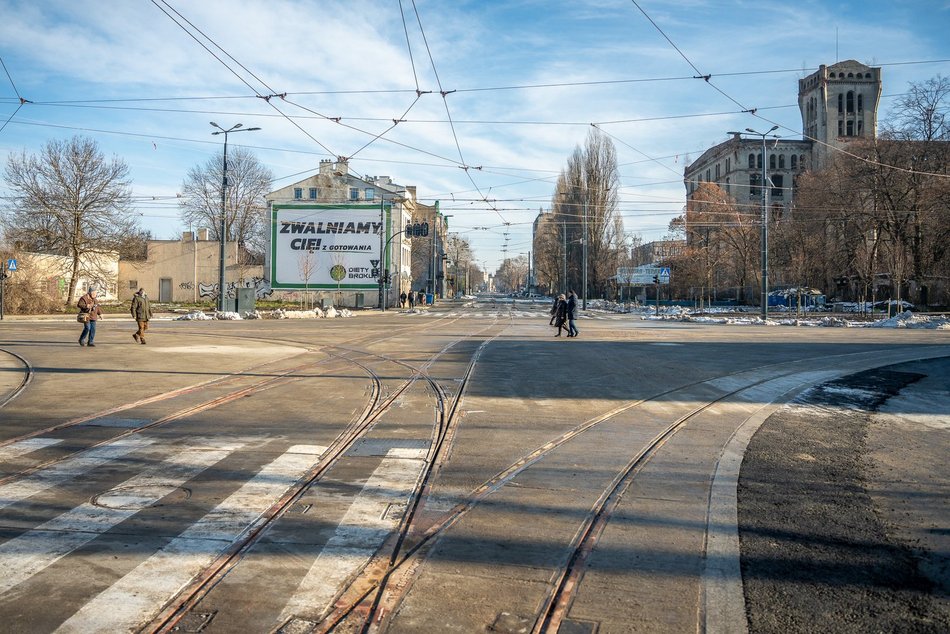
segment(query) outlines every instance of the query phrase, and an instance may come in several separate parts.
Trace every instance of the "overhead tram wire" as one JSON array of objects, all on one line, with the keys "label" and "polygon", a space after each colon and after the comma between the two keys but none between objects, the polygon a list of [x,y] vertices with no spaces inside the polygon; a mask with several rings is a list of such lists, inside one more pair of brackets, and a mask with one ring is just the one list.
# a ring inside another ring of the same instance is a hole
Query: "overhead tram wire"
[{"label": "overhead tram wire", "polygon": [[18,99],[19,103],[16,108],[6,120],[0,128],[1,133],[9,123],[16,115],[25,104],[33,102],[22,97],[17,88],[13,79],[1,56],[0,58],[0,64],[3,68]]},{"label": "overhead tram wire", "polygon": [[[286,120],[312,140],[332,156],[336,154],[333,151],[290,118],[285,115],[276,105],[271,103],[271,98],[278,95],[264,82],[238,62],[211,38],[204,33],[185,18],[165,0],[151,0],[151,2],[203,48],[253,92],[277,112],[283,115]],[[273,92],[267,95],[262,94],[209,48],[162,7],[159,2],[165,5],[172,11],[190,25],[217,48],[230,58],[265,87]]]},{"label": "overhead tram wire", "polygon": [[[448,104],[447,96],[451,91],[446,91],[443,86],[430,48],[415,0],[411,0],[414,12],[431,66],[434,75],[441,95],[452,133],[462,166],[462,168],[473,185],[479,192],[479,194],[484,196],[481,191],[470,172],[471,166],[466,163],[452,118],[451,111]],[[507,220],[496,208],[496,212],[503,222]]]}]

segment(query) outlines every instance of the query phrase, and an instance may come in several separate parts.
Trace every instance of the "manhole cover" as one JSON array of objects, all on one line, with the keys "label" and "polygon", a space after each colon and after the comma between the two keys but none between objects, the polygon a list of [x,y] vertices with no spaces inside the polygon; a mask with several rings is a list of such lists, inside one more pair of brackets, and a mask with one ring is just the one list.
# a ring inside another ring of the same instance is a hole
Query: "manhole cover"
[{"label": "manhole cover", "polygon": [[91,502],[99,507],[117,510],[130,510],[139,509],[153,505],[159,500],[171,498],[167,501],[177,501],[189,499],[192,492],[188,489],[172,485],[150,485],[117,487],[94,497]]}]

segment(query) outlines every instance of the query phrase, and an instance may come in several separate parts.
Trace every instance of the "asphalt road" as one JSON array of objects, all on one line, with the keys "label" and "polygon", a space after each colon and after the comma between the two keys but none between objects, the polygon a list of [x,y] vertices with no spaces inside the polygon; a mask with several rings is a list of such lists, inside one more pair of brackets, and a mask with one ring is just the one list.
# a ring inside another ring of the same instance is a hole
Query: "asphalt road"
[{"label": "asphalt road", "polygon": [[[108,319],[100,324],[95,349],[79,347],[77,323],[53,320],[0,322],[0,618],[5,631],[400,632],[593,632],[770,631],[794,629],[946,631],[946,461],[948,413],[932,404],[945,404],[950,333],[933,331],[704,325],[640,321],[628,316],[589,313],[579,320],[579,339],[553,338],[544,304],[457,303],[418,314],[394,311],[319,321],[153,322],[147,347],[132,342],[133,323]],[[852,404],[852,394],[874,394]]]}]

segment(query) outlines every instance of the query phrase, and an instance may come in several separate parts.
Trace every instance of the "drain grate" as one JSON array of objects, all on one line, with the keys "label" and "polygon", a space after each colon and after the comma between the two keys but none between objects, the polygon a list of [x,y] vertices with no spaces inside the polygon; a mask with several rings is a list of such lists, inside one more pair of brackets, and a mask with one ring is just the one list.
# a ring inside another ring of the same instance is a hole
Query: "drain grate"
[{"label": "drain grate", "polygon": [[599,630],[599,622],[593,621],[573,619],[566,619],[562,621],[557,634],[597,634]]},{"label": "drain grate", "polygon": [[292,504],[287,510],[287,513],[292,514],[305,514],[311,509],[313,505],[299,502]]},{"label": "drain grate", "polygon": [[489,628],[489,632],[494,632],[500,634],[525,634],[531,631],[533,621],[527,618],[505,612],[501,612]]},{"label": "drain grate", "polygon": [[201,632],[210,624],[217,612],[217,610],[207,613],[198,613],[190,612],[170,631],[179,632],[186,634],[196,634]]}]

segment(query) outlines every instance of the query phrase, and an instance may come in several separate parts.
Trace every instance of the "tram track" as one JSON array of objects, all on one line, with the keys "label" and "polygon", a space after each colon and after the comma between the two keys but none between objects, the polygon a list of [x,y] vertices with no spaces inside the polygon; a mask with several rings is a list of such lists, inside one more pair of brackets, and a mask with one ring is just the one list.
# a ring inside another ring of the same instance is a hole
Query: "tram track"
[{"label": "tram track", "polygon": [[26,358],[15,352],[4,348],[0,348],[0,352],[7,354],[13,357],[23,364],[26,371],[24,376],[18,385],[8,394],[0,400],[0,410],[23,393],[32,381],[35,374],[32,364]]},{"label": "tram track", "polygon": [[[420,483],[412,493],[410,502],[396,532],[396,540],[399,545],[412,526],[412,520],[429,482],[446,437],[451,417],[455,416],[462,389],[455,394],[453,403],[447,407],[448,395],[442,386],[428,374],[428,370],[442,355],[462,341],[477,336],[495,327],[494,323],[482,331],[471,333],[449,342],[419,367],[385,355],[380,355],[346,346],[326,346],[326,350],[340,350],[339,357],[361,366],[368,372],[376,373],[362,362],[355,360],[343,353],[364,355],[383,362],[392,363],[411,370],[413,374],[372,409],[365,409],[360,419],[337,436],[315,465],[287,492],[262,515],[255,524],[248,528],[210,565],[185,588],[166,604],[165,608],[139,631],[155,633],[175,631],[176,627],[253,548],[273,525],[361,439],[365,436],[402,395],[418,380],[424,380],[436,399],[436,412],[433,435]],[[480,351],[488,342],[483,342]]]},{"label": "tram track", "polygon": [[[678,392],[738,375],[759,373],[805,362],[801,360],[789,363],[769,364],[679,386],[617,407],[587,420],[523,456],[472,491],[467,498],[434,522],[420,534],[406,536],[401,543],[410,542],[384,566],[379,555],[365,569],[363,577],[354,581],[338,599],[334,609],[309,632],[322,634],[332,632],[346,623],[348,631],[355,630],[365,633],[387,631],[389,622],[406,596],[422,564],[443,534],[458,523],[480,503],[555,450],[593,428],[637,407],[668,398]],[[796,375],[798,371],[775,373],[728,391],[691,409],[664,428],[634,454],[603,491],[576,531],[563,567],[553,575],[549,590],[533,623],[531,633],[557,632],[580,584],[587,561],[620,501],[636,476],[665,445],[694,418],[725,400],[767,383]],[[828,357],[837,359],[874,356],[881,353],[877,350]],[[396,587],[387,597],[386,587]]]}]

